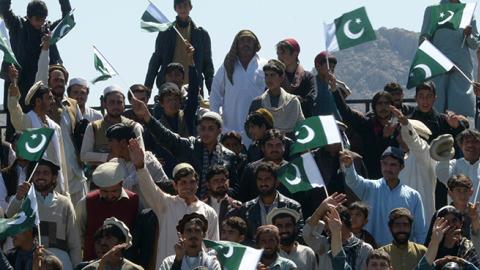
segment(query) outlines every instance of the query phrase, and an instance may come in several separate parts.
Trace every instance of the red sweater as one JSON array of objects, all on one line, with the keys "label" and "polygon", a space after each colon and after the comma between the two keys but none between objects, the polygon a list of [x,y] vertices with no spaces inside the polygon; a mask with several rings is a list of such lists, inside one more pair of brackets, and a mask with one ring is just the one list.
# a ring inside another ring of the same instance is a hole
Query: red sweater
[{"label": "red sweater", "polygon": [[129,198],[122,198],[114,202],[108,202],[100,198],[100,191],[96,190],[88,193],[86,199],[87,220],[86,231],[84,246],[84,261],[96,259],[94,248],[94,242],[93,237],[95,233],[103,224],[104,220],[110,217],[114,217],[124,222],[129,228],[132,231],[135,219],[138,213],[139,201],[138,195],[125,189],[125,190]]}]

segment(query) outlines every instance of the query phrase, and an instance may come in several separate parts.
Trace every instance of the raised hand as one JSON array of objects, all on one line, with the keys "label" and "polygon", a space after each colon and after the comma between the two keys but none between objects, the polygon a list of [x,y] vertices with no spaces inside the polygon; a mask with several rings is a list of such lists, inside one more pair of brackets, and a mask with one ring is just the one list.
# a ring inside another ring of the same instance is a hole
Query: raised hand
[{"label": "raised hand", "polygon": [[403,125],[407,125],[408,123],[408,119],[404,116],[402,112],[394,106],[390,105],[389,109],[390,109],[394,116],[398,118],[399,122]]},{"label": "raised hand", "polygon": [[194,56],[195,50],[193,46],[188,42],[186,44],[186,51],[189,65],[192,66],[194,65]]},{"label": "raised hand", "polygon": [[133,164],[137,170],[140,169],[144,168],[144,163],[145,155],[144,151],[140,146],[137,140],[135,139],[130,139],[128,149],[129,149],[130,159]]},{"label": "raised hand", "polygon": [[346,168],[350,167],[352,165],[353,161],[353,156],[347,151],[340,151],[339,154],[339,160],[342,165]]},{"label": "raised hand", "polygon": [[133,110],[136,116],[141,119],[146,123],[148,123],[152,117],[148,109],[147,105],[143,102],[134,97],[134,95],[132,95],[131,103],[132,105]]},{"label": "raised hand", "polygon": [[312,225],[315,225],[327,212],[330,206],[335,208],[341,204],[347,201],[346,195],[342,193],[338,193],[336,192],[326,198],[319,206],[312,215],[313,216],[309,219],[309,223],[310,221]]},{"label": "raised hand", "polygon": [[472,31],[472,26],[470,25],[465,27],[463,32],[466,37],[469,37],[471,35]]},{"label": "raised hand", "polygon": [[111,266],[116,265],[122,261],[123,260],[123,256],[122,251],[126,249],[129,246],[125,243],[123,243],[115,246],[105,254],[103,256],[100,261],[100,264],[104,266],[107,265]]},{"label": "raised hand", "polygon": [[51,33],[47,33],[49,34],[45,34],[42,38],[41,46],[43,51],[49,50],[51,37]]},{"label": "raised hand", "polygon": [[327,79],[328,81],[329,87],[330,85],[330,89],[333,93],[334,92],[337,90],[336,81],[337,83],[335,75],[331,72],[329,71]]},{"label": "raised hand", "polygon": [[23,182],[22,184],[18,186],[16,195],[16,199],[19,200],[23,200],[28,192],[31,186],[31,184],[27,182]]},{"label": "raised hand", "polygon": [[342,224],[339,213],[338,212],[334,206],[330,205],[326,214],[326,220],[329,228],[332,234],[341,232]]},{"label": "raised hand", "polygon": [[175,244],[174,246],[175,252],[175,260],[180,261],[182,260],[184,256],[186,251],[185,248],[185,241],[181,235],[181,234],[177,232],[178,236],[178,240]]},{"label": "raised hand", "polygon": [[433,226],[432,231],[431,241],[436,242],[434,243],[438,244],[442,241],[444,236],[446,232],[450,227],[448,224],[448,220],[447,220],[442,217],[436,219]]}]

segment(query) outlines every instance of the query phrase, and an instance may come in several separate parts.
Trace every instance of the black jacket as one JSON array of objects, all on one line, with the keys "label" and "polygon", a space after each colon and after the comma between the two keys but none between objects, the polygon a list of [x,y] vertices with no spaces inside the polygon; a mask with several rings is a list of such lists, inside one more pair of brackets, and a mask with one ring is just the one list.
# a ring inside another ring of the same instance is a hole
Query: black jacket
[{"label": "black jacket", "polygon": [[[238,216],[245,220],[248,226],[247,233],[247,238],[252,240],[255,235],[257,228],[262,225],[261,206],[259,201],[261,197],[258,197],[245,203],[244,203],[242,207],[231,212],[226,216]],[[301,206],[298,202],[285,196],[278,192],[277,191],[278,199],[277,208],[289,208],[295,210],[301,214],[300,218],[297,223],[298,235],[301,239],[304,223],[304,221]]]},{"label": "black jacket", "polygon": [[[203,171],[203,155],[204,147],[199,137],[195,137],[183,138],[177,134],[171,131],[158,121],[152,118],[146,125],[146,126],[151,133],[158,144],[163,147],[176,157],[179,162],[186,162],[192,165],[199,176],[201,176]],[[238,192],[238,180],[236,168],[237,158],[233,152],[221,145],[221,152],[222,159],[218,161],[218,164],[224,166],[228,169],[229,173],[230,186],[229,195],[236,199]],[[200,196],[200,188],[202,184],[200,181],[197,196]]]},{"label": "black jacket", "polygon": [[[156,84],[158,89],[164,82],[165,72],[166,66],[172,62],[174,54],[177,34],[172,25],[165,32],[159,32],[156,40],[155,49],[150,60],[144,84],[148,87],[152,88],[156,77]],[[214,70],[211,49],[211,41],[208,32],[202,28],[196,26],[191,20],[191,38],[190,42],[195,49],[194,58],[195,65],[201,74],[203,74],[206,86],[209,91],[213,80]],[[203,86],[203,80],[201,80],[199,85]]]},{"label": "black jacket", "polygon": [[[42,31],[35,29],[25,17],[16,16],[11,9],[11,0],[0,0],[0,16],[2,17],[9,32],[11,46],[17,60],[21,66],[20,70],[18,83],[21,94],[20,104],[24,109],[24,99],[30,87],[34,84],[35,76],[37,72],[38,62],[41,50],[41,39],[43,35]],[[56,45],[50,46],[50,64],[57,64],[62,62]],[[62,18],[67,15],[71,10],[71,6],[68,0],[59,0],[62,13]],[[0,77],[6,81],[5,85],[9,85],[8,76],[8,63],[3,62],[2,65]],[[57,20],[50,25],[51,31],[61,20]],[[6,105],[7,95],[5,92],[4,99]]]}]

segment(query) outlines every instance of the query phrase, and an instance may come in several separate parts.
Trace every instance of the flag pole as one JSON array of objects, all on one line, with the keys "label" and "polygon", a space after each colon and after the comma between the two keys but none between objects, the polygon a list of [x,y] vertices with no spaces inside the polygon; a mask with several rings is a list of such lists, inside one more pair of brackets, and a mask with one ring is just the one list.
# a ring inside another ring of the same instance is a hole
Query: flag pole
[{"label": "flag pole", "polygon": [[456,71],[459,71],[464,78],[471,84],[473,84],[473,82],[460,68],[456,65],[454,65],[454,68],[458,70]]},{"label": "flag pole", "polygon": [[[39,162],[37,161],[30,175],[28,181],[27,179],[27,183],[31,184],[32,178],[33,180],[33,176],[39,164]],[[41,245],[41,235],[40,226],[41,225],[37,224],[37,232],[38,244]],[[30,189],[34,188],[34,186],[32,184],[30,187]],[[38,212],[34,214],[38,215]]]},{"label": "flag pole", "polygon": [[[175,26],[175,22],[173,22],[172,25],[173,28],[182,40],[186,46],[187,44],[188,46],[188,42],[179,31]],[[156,7],[156,5],[150,0],[148,0],[148,3],[151,4]]]},{"label": "flag pole", "polygon": [[98,49],[95,45],[92,45],[95,49],[102,57],[112,68],[115,73],[118,73],[115,75],[119,75],[119,73],[118,72],[108,60]]}]

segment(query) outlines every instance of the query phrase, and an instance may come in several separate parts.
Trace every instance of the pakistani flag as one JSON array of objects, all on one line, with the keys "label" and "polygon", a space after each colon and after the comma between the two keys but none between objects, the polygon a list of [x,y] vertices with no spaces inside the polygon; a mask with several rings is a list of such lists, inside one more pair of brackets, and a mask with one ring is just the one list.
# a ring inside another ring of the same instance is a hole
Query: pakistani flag
[{"label": "pakistani flag", "polygon": [[335,118],[331,115],[324,115],[320,116],[316,116],[310,117],[306,119],[295,127],[295,133],[296,139],[295,143],[291,146],[290,155],[306,152],[312,149],[314,149],[325,145],[337,143],[341,143],[341,137],[339,133]]},{"label": "pakistani flag", "polygon": [[460,3],[456,4],[442,4],[428,7],[427,9],[430,9],[430,20],[429,27],[426,32],[431,36],[433,36],[436,30],[442,28],[447,28],[455,30],[464,28],[470,25],[472,21],[474,11],[476,7],[476,3]]},{"label": "pakistani flag", "polygon": [[167,30],[171,23],[165,15],[151,2],[150,3],[147,8],[147,9],[143,14],[141,18],[141,28],[149,32],[153,32],[162,31],[160,32]]},{"label": "pakistani flag", "polygon": [[6,63],[13,64],[17,66],[17,67],[21,67],[17,60],[16,59],[14,54],[11,48],[8,32],[6,28],[5,23],[2,19],[0,22],[0,50],[2,50],[4,54],[3,59]]},{"label": "pakistani flag", "polygon": [[311,152],[308,152],[297,158],[285,165],[280,168],[278,172],[280,182],[292,193],[303,191],[307,191],[312,189],[316,187],[320,187],[325,186],[324,180],[315,161]]},{"label": "pakistani flag", "polygon": [[36,129],[29,129],[24,131],[20,137],[16,144],[17,150],[18,155],[27,160],[32,161],[37,161],[41,159],[45,151],[49,144],[55,130],[48,128],[38,128]]},{"label": "pakistani flag", "polygon": [[412,88],[433,77],[447,72],[452,69],[455,65],[442,53],[427,40],[424,40],[418,49],[415,55],[409,72],[409,76],[407,84],[407,88]]},{"label": "pakistani flag", "polygon": [[236,243],[227,241],[217,241],[203,240],[206,247],[211,248],[215,250],[217,254],[217,258],[222,266],[224,270],[257,270],[257,265],[264,250],[260,250]]},{"label": "pakistani flag", "polygon": [[95,46],[93,46],[94,52],[94,68],[102,74],[91,82],[94,84],[97,82],[106,80],[118,74],[116,71],[110,64],[106,59]]},{"label": "pakistani flag", "polygon": [[343,14],[342,16],[334,20],[334,22],[330,24],[324,24],[325,30],[326,50],[331,52],[345,49],[370,41],[375,40],[376,36],[372,26],[368,18],[365,8],[361,7],[348,13]]},{"label": "pakistani flag", "polygon": [[34,188],[32,186],[29,191],[26,198],[24,199],[22,204],[21,211],[13,216],[12,218],[4,219],[0,218],[0,239],[4,239],[10,236],[13,236],[30,229],[36,225],[39,225],[40,221],[39,222],[37,202]]},{"label": "pakistani flag", "polygon": [[73,13],[73,9],[68,15],[63,18],[57,26],[53,29],[51,38],[50,45],[54,45],[55,44],[62,38],[70,32],[76,24],[74,20]]}]

